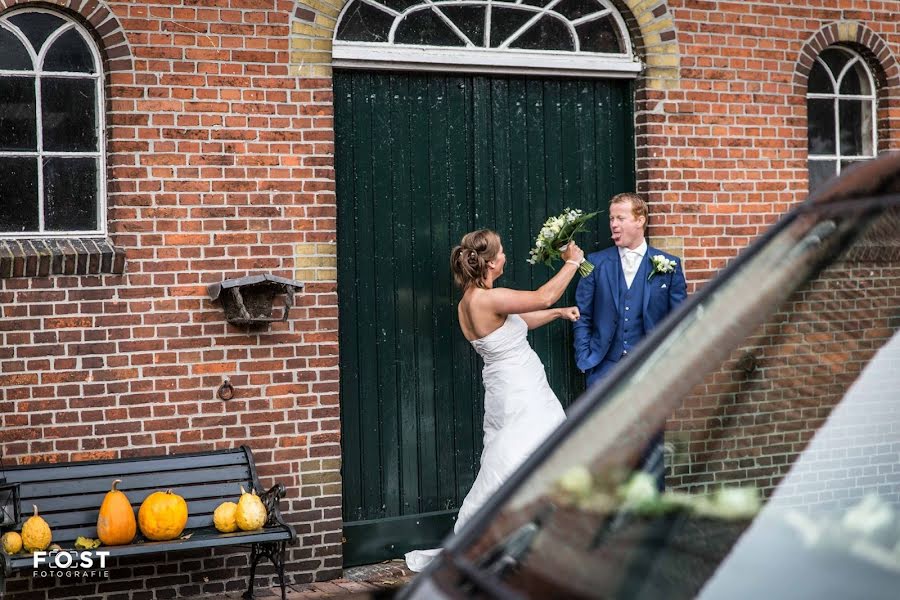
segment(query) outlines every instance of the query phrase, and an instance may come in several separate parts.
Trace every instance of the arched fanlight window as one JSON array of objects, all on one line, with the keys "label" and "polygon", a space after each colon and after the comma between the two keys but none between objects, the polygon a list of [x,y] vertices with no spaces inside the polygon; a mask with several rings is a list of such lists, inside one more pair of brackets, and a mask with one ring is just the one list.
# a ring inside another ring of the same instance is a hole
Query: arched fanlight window
[{"label": "arched fanlight window", "polygon": [[861,56],[848,48],[834,46],[826,49],[817,57],[809,75],[807,99],[808,117],[808,150],[809,190],[813,191],[825,181],[853,163],[873,158],[876,153],[876,108],[875,85],[871,71]]},{"label": "arched fanlight window", "polygon": [[623,18],[608,0],[521,0],[517,1],[473,0],[350,0],[339,17],[333,44],[334,66],[376,68],[406,68],[440,70],[571,73],[611,77],[635,77],[642,67],[635,59]]},{"label": "arched fanlight window", "polygon": [[81,25],[62,14],[41,9],[26,9],[7,13],[0,17],[0,237],[42,237],[99,235],[105,232],[103,129],[103,92],[100,54],[88,33]]}]

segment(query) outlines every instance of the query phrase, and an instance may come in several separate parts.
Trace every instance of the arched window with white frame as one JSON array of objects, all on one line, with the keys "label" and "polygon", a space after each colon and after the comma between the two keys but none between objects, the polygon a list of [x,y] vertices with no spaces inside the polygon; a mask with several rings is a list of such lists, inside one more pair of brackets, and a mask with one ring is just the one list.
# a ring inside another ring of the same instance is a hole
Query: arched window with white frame
[{"label": "arched window with white frame", "polygon": [[467,0],[350,0],[339,17],[333,42],[333,63],[335,67],[390,68],[541,73],[634,78],[641,71],[641,64],[635,57],[624,19],[609,0],[529,0],[525,1]]},{"label": "arched window with white frame", "polygon": [[0,237],[13,238],[92,237],[106,234],[103,78],[99,50],[86,29],[65,14],[40,8],[29,8],[0,14]]},{"label": "arched window with white frame", "polygon": [[860,54],[846,47],[832,46],[822,51],[816,59],[809,74],[807,95],[809,192],[813,191],[826,181],[854,163],[871,159],[876,155],[877,142],[875,82],[870,68]]}]

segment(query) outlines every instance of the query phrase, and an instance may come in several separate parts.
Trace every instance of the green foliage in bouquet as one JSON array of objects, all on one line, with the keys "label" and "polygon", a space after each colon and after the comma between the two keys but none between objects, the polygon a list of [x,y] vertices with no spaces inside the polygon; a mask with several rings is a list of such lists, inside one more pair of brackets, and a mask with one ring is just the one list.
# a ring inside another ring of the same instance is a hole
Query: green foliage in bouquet
[{"label": "green foliage in bouquet", "polygon": [[[597,212],[585,214],[582,210],[566,208],[560,215],[548,218],[544,223],[535,240],[535,247],[529,251],[530,257],[527,262],[532,265],[540,263],[550,267],[558,260],[563,260],[560,249],[570,242],[577,233],[587,231],[586,222],[598,214]],[[585,260],[579,267],[579,271],[582,277],[589,275],[593,270],[594,266]]]}]

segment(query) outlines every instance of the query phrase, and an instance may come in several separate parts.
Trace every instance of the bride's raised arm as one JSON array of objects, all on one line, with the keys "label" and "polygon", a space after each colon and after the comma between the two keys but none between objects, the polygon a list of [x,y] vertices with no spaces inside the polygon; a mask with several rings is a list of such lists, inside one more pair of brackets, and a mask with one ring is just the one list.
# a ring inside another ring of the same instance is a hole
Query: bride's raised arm
[{"label": "bride's raised arm", "polygon": [[507,288],[492,288],[481,294],[479,299],[480,309],[487,310],[501,315],[530,313],[547,309],[557,302],[578,270],[578,266],[584,257],[584,253],[574,242],[570,242],[562,255],[565,262],[559,271],[548,281],[536,290],[532,291],[515,290]]}]

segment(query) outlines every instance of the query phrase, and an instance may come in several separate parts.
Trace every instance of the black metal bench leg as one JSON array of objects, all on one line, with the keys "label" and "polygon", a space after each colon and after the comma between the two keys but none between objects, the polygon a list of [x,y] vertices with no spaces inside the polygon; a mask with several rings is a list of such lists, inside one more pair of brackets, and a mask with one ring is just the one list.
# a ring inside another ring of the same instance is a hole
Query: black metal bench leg
[{"label": "black metal bench leg", "polygon": [[255,581],[255,572],[256,566],[261,557],[260,553],[258,549],[259,544],[252,544],[250,558],[250,566],[249,583],[247,591],[243,595],[244,599],[249,600],[253,598],[253,592]]},{"label": "black metal bench leg", "polygon": [[255,572],[256,566],[260,559],[265,556],[270,559],[278,574],[281,591],[282,600],[286,600],[286,588],[284,576],[285,542],[265,542],[267,543],[252,544],[250,560],[250,576],[248,589],[243,595],[244,599],[249,600],[253,598],[253,591],[255,580]]},{"label": "black metal bench leg", "polygon": [[[284,575],[285,546],[285,542],[280,542],[276,544],[277,548],[273,549],[272,560],[278,572],[282,595],[282,600],[286,600],[286,589]],[[275,559],[277,556],[277,562]]]}]

